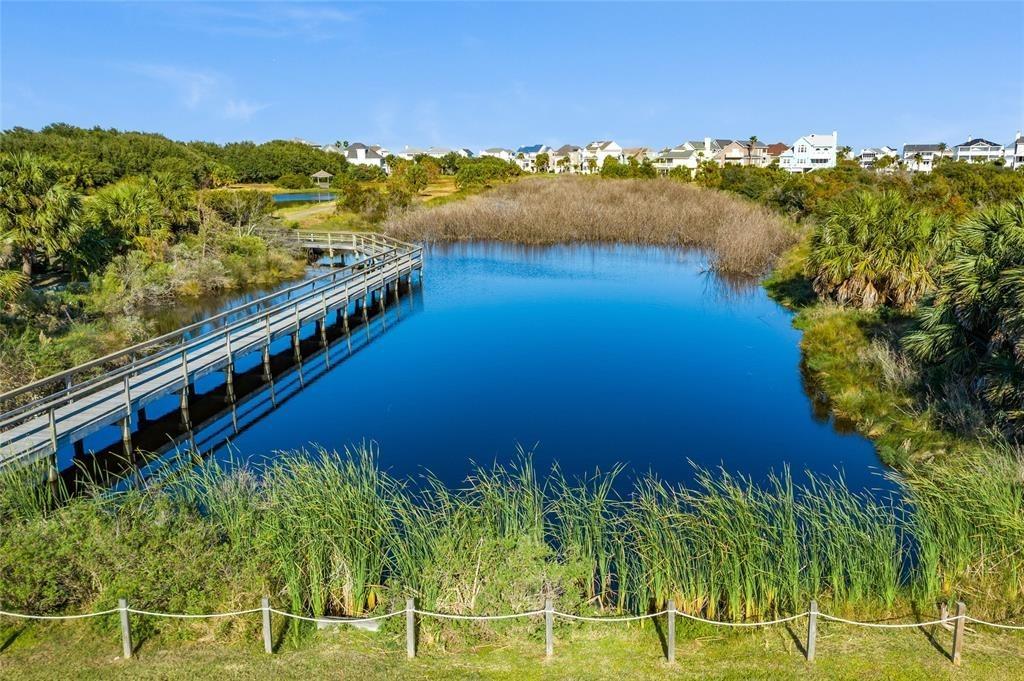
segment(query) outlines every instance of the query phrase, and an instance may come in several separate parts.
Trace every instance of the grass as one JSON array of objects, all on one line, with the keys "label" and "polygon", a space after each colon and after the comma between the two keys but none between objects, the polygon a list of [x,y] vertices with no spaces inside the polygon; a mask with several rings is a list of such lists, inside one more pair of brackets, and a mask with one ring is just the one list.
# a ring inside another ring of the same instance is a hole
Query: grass
[{"label": "grass", "polygon": [[484,194],[424,211],[412,211],[385,224],[385,231],[401,238],[440,241],[491,239],[533,244],[549,244],[579,241],[640,243],[691,247],[708,251],[713,268],[732,273],[760,275],[766,273],[777,257],[797,240],[796,229],[767,209],[740,198],[669,180],[612,180],[567,176],[526,179],[500,186]]},{"label": "grass", "polygon": [[55,669],[79,679],[171,679],[184,678],[259,679],[303,679],[322,676],[327,669],[342,679],[504,679],[515,681],[556,678],[687,679],[881,679],[914,680],[988,678],[1009,679],[1024,678],[1024,641],[1019,635],[979,632],[967,635],[962,667],[954,667],[947,658],[951,633],[941,629],[880,631],[821,624],[815,664],[804,661],[801,646],[806,633],[801,626],[731,634],[678,622],[676,664],[664,662],[662,632],[652,625],[573,625],[556,627],[555,657],[545,660],[543,638],[438,648],[421,644],[415,660],[405,660],[403,632],[372,633],[345,630],[320,633],[298,645],[280,644],[272,657],[262,652],[257,631],[240,641],[206,636],[185,641],[156,636],[141,642],[132,660],[120,659],[120,643],[115,630],[99,636],[90,627],[72,624],[0,629],[0,678],[52,679]]}]

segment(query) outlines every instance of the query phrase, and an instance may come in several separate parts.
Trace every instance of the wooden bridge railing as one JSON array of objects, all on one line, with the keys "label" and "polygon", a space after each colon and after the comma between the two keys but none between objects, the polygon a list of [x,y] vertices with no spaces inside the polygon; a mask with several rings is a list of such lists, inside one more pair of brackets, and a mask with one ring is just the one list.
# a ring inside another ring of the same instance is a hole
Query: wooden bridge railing
[{"label": "wooden bridge railing", "polygon": [[[350,301],[359,300],[422,267],[422,248],[373,234],[373,246],[366,249],[363,260],[154,339],[68,370],[0,396],[0,402],[61,385],[65,386],[0,414],[0,467],[16,461],[30,461],[57,451],[60,441],[78,440],[99,428],[129,418],[133,410],[175,391],[182,391],[183,412],[187,421],[187,390],[194,379],[223,367],[232,371],[234,358],[262,348],[266,354],[272,341],[288,334],[297,335],[304,324],[325,319],[329,311],[347,309]],[[116,362],[122,363],[103,374],[75,384],[72,378],[87,371],[94,372]],[[232,315],[249,310],[255,306],[258,310],[232,322]],[[202,332],[202,328],[221,320],[224,325]],[[284,302],[271,303],[285,296]]]}]

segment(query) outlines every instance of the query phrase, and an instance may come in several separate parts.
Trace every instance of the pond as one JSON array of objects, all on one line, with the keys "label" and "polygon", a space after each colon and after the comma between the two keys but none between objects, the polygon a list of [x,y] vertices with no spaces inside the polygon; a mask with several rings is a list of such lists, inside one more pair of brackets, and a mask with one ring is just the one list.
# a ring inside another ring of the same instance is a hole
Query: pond
[{"label": "pond", "polygon": [[[694,465],[748,475],[757,482],[788,465],[799,480],[804,471],[844,477],[851,488],[891,490],[870,441],[835,424],[821,405],[815,404],[801,370],[800,333],[791,326],[792,314],[769,299],[757,283],[733,283],[709,272],[701,254],[670,249],[617,246],[568,246],[537,248],[488,243],[428,247],[423,282],[382,315],[346,336],[335,327],[330,356],[310,356],[296,373],[278,375],[272,388],[259,379],[259,353],[239,361],[235,368],[250,375],[254,395],[231,415],[216,392],[223,377],[210,374],[199,381],[197,392],[209,394],[210,418],[195,432],[194,446],[225,460],[262,462],[281,450],[373,444],[378,448],[380,464],[398,476],[416,476],[428,471],[456,486],[475,463],[510,462],[526,450],[542,472],[555,463],[570,477],[626,465],[623,489],[633,474],[651,472],[673,483],[692,480]],[[149,412],[153,427],[176,422],[177,399],[171,395]],[[216,311],[216,300],[165,317],[164,323],[193,321]],[[89,449],[120,441],[116,428],[95,435]],[[287,337],[275,342],[274,353],[290,358]],[[304,330],[308,346],[320,351],[311,325]],[[172,433],[162,431],[149,441],[166,444]]]},{"label": "pond", "polygon": [[327,370],[252,424],[218,452],[220,456],[263,458],[278,450],[319,444],[332,449],[367,441],[378,445],[382,466],[402,475],[429,471],[456,485],[469,470],[469,462],[512,461],[520,448],[531,452],[542,471],[556,461],[565,473],[582,474],[624,463],[634,472],[653,471],[665,479],[684,481],[692,476],[691,462],[704,467],[720,466],[760,479],[783,466],[835,476],[842,471],[852,488],[886,488],[873,447],[865,438],[839,429],[809,397],[800,368],[799,332],[791,327],[791,314],[769,299],[758,285],[736,285],[706,271],[701,255],[660,248],[571,246],[539,248],[480,243],[428,248],[423,286],[399,323],[392,323],[365,348]]},{"label": "pond", "polygon": [[289,193],[272,194],[272,200],[276,203],[299,202],[311,202],[330,201],[335,199],[337,195],[330,192],[317,192]]}]

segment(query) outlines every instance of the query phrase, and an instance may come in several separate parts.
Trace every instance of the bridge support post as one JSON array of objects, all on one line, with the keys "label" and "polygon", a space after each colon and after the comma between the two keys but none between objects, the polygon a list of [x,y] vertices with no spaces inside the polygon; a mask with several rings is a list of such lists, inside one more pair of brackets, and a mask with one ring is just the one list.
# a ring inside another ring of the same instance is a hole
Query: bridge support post
[{"label": "bridge support post", "polygon": [[370,295],[372,294],[368,293],[362,303],[361,308],[362,318],[364,325],[368,324],[368,311],[367,313],[368,302]]},{"label": "bridge support post", "polygon": [[74,457],[78,459],[82,459],[85,455],[84,440],[78,440],[73,443]]},{"label": "bridge support post", "polygon": [[236,399],[234,385],[234,369],[233,362],[229,360],[228,364],[225,368],[225,402],[233,405]]},{"label": "bridge support post", "polygon": [[121,420],[122,440],[124,453],[126,461],[131,461],[133,453],[131,429],[131,420],[130,414]]},{"label": "bridge support post", "polygon": [[301,365],[302,361],[299,330],[296,330],[292,335],[292,343],[294,360],[296,365]]},{"label": "bridge support post", "polygon": [[348,313],[348,309],[347,304],[340,310],[343,329],[345,334],[349,336],[350,328],[349,330]]},{"label": "bridge support post", "polygon": [[272,382],[272,377],[270,361],[270,348],[269,344],[263,347],[262,354],[263,376],[264,382]]},{"label": "bridge support post", "polygon": [[188,384],[183,388],[180,394],[180,425],[183,430],[191,431],[192,427],[189,409],[189,400],[190,390]]}]

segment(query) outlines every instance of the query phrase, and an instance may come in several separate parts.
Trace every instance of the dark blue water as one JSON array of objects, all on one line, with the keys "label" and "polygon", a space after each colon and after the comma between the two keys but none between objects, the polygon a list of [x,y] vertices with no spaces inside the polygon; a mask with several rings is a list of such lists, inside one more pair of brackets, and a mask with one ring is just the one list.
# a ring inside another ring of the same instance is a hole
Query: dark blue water
[{"label": "dark blue water", "polygon": [[336,198],[336,194],[329,192],[307,192],[305,193],[285,193],[272,195],[272,198],[275,203],[282,203],[300,201],[328,201]]},{"label": "dark blue water", "polygon": [[415,475],[428,469],[453,485],[467,474],[470,462],[513,461],[519,447],[532,451],[541,470],[557,461],[564,473],[582,474],[624,463],[635,472],[653,471],[667,480],[685,481],[693,477],[689,460],[706,467],[719,466],[760,479],[783,466],[833,475],[841,471],[853,488],[889,488],[878,476],[881,469],[870,442],[857,435],[841,433],[811,402],[800,376],[799,332],[791,327],[791,314],[772,302],[759,287],[737,288],[704,271],[700,255],[653,248],[581,246],[544,249],[479,243],[429,249],[420,297],[406,300],[399,320],[392,320],[358,351],[335,350],[332,368],[306,366],[305,387],[278,385],[278,407],[260,416],[230,442],[231,457],[260,459],[315,443],[334,449],[369,441],[377,444],[382,465],[398,475]]}]

